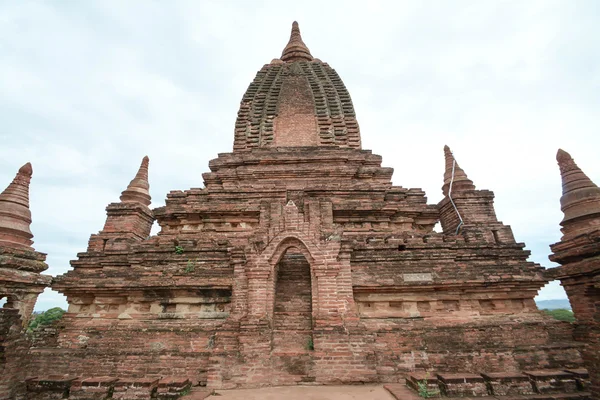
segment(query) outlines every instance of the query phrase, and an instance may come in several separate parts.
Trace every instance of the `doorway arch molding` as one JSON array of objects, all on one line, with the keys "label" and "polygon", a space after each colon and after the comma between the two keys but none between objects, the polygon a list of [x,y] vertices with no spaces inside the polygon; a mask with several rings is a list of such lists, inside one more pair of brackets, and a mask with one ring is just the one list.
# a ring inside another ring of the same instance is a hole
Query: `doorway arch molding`
[{"label": "doorway arch molding", "polygon": [[339,316],[341,305],[337,295],[337,278],[341,265],[337,258],[340,250],[340,243],[336,241],[321,242],[317,243],[308,235],[300,230],[285,230],[277,234],[269,243],[261,253],[255,255],[248,265],[247,275],[248,279],[248,311],[251,316],[258,318],[271,320],[275,291],[276,265],[290,248],[295,248],[305,257],[310,266],[312,294],[313,318],[318,319],[324,316]]}]

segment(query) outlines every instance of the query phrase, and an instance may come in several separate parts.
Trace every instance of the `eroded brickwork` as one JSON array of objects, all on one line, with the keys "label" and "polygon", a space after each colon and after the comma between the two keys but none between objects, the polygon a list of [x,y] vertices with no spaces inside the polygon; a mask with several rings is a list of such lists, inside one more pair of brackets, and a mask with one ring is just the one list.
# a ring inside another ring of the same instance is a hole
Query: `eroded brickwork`
[{"label": "eroded brickwork", "polygon": [[569,154],[560,149],[557,156],[562,178],[563,194],[561,198],[561,208],[564,213],[561,230],[563,234],[561,241],[551,246],[552,251],[551,260],[560,263],[561,267],[549,271],[549,276],[560,280],[567,294],[577,321],[574,334],[575,339],[585,344],[583,357],[591,379],[591,389],[594,399],[600,399],[600,189],[579,168]]},{"label": "eroded brickwork", "polygon": [[45,254],[37,252],[31,247],[33,235],[30,230],[31,214],[29,207],[29,185],[33,171],[31,164],[27,163],[19,169],[14,180],[0,195],[0,298],[6,301],[0,311],[0,400],[11,399],[24,395],[26,372],[29,362],[28,351],[30,344],[29,338],[24,333],[32,314],[37,297],[50,283],[51,277],[40,273],[48,268],[45,262]]},{"label": "eroded brickwork", "polygon": [[347,147],[360,149],[361,145],[359,128],[351,98],[342,80],[334,69],[312,56],[300,37],[299,30],[295,24],[289,43],[284,50],[281,60],[277,58],[261,69],[243,96],[235,127],[234,151],[249,151],[258,147],[289,146],[332,146]]},{"label": "eroded brickwork", "polygon": [[[581,367],[580,345],[572,341],[571,325],[549,319],[538,311],[532,298],[547,281],[540,266],[527,260],[529,253],[514,239],[511,229],[495,218],[492,191],[477,190],[446,148],[445,198],[438,204],[428,204],[424,191],[391,185],[392,169],[381,166],[381,157],[360,149],[360,137],[350,97],[335,71],[310,55],[295,26],[282,58],[264,66],[243,97],[236,122],[234,152],[221,154],[209,163],[210,172],[203,174],[205,187],[168,193],[165,207],[149,209],[147,158],[119,202],[109,205],[104,229],[91,237],[88,248],[72,262],[73,270],[55,279],[52,287],[66,295],[70,306],[54,342],[39,340],[31,352],[37,363],[29,369],[30,376],[77,374],[79,378],[112,377],[126,382],[146,379],[134,387],[147,394],[161,387],[159,379],[174,376],[214,388],[247,387],[315,383],[401,382],[409,371],[480,373]],[[148,237],[154,220],[161,226],[158,235]],[[126,392],[119,380],[114,392]],[[441,221],[443,233],[432,230]]]},{"label": "eroded brickwork", "polygon": [[273,329],[273,350],[278,351],[309,349],[312,345],[312,297],[310,265],[303,255],[291,248],[282,258],[276,267],[276,277],[274,290],[275,294],[272,325]]}]

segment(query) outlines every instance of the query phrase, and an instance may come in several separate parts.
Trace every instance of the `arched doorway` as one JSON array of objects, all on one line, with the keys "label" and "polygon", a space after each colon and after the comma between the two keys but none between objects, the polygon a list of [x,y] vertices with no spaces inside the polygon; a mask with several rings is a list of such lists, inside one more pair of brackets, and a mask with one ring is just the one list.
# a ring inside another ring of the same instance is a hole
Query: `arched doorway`
[{"label": "arched doorway", "polygon": [[309,262],[300,250],[295,247],[289,247],[284,253],[275,266],[274,273],[273,320],[273,350],[282,352],[297,351],[308,351],[313,350],[312,330],[313,326],[312,309],[312,289],[311,268]]}]

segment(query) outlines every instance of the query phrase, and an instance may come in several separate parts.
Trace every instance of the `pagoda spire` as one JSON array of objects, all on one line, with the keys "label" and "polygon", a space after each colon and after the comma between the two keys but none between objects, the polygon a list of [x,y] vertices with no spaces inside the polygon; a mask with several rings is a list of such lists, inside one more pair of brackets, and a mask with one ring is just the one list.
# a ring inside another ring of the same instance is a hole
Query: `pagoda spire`
[{"label": "pagoda spire", "polygon": [[564,226],[565,222],[587,215],[600,214],[600,188],[586,176],[586,175],[577,165],[569,153],[559,148],[556,158],[560,169],[562,181],[562,186],[561,209],[564,213],[564,218],[561,224]]},{"label": "pagoda spire", "polygon": [[450,185],[452,182],[452,191],[454,192],[458,190],[474,190],[475,188],[473,181],[468,178],[465,172],[458,164],[448,145],[444,146],[445,162],[444,183],[442,189],[445,196],[449,194]]},{"label": "pagoda spire", "polygon": [[148,206],[151,204],[151,197],[149,192],[148,171],[149,160],[148,156],[145,156],[142,161],[141,165],[134,179],[130,183],[125,191],[123,191],[120,197],[121,201],[126,203],[135,202]]},{"label": "pagoda spire", "polygon": [[4,245],[10,247],[30,247],[33,242],[32,240],[33,236],[30,229],[31,219],[31,213],[29,207],[29,186],[31,178],[33,172],[32,165],[28,162],[19,169],[14,179],[4,191],[0,195],[0,245]]},{"label": "pagoda spire", "polygon": [[303,41],[301,36],[299,26],[295,20],[292,25],[292,28],[289,42],[284,49],[282,53],[281,60],[285,62],[304,61],[312,61],[313,58],[309,50]]}]

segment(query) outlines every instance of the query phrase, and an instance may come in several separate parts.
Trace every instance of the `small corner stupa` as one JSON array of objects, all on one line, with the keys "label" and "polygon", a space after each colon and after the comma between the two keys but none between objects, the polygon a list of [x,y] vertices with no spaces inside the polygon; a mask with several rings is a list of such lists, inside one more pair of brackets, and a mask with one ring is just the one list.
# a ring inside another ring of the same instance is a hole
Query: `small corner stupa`
[{"label": "small corner stupa", "polygon": [[29,206],[29,187],[33,171],[31,163],[26,163],[18,171],[14,179],[0,195],[0,298],[6,298],[4,309],[17,311],[21,321],[21,325],[25,326],[29,320],[38,295],[50,284],[51,277],[39,274],[48,268],[45,262],[46,255],[36,251],[31,247],[33,235],[30,229],[30,225],[32,221]]},{"label": "small corner stupa", "polygon": [[600,228],[600,189],[579,167],[567,151],[559,149],[556,157],[560,171],[562,183],[562,194],[560,204],[564,217],[560,223],[563,235],[560,241],[550,246],[552,253],[549,257],[551,261],[559,263],[560,267],[548,270],[548,278],[559,279],[567,294],[577,321],[575,337],[584,346],[583,355],[591,383],[587,389],[591,392],[591,398],[600,398]]}]

